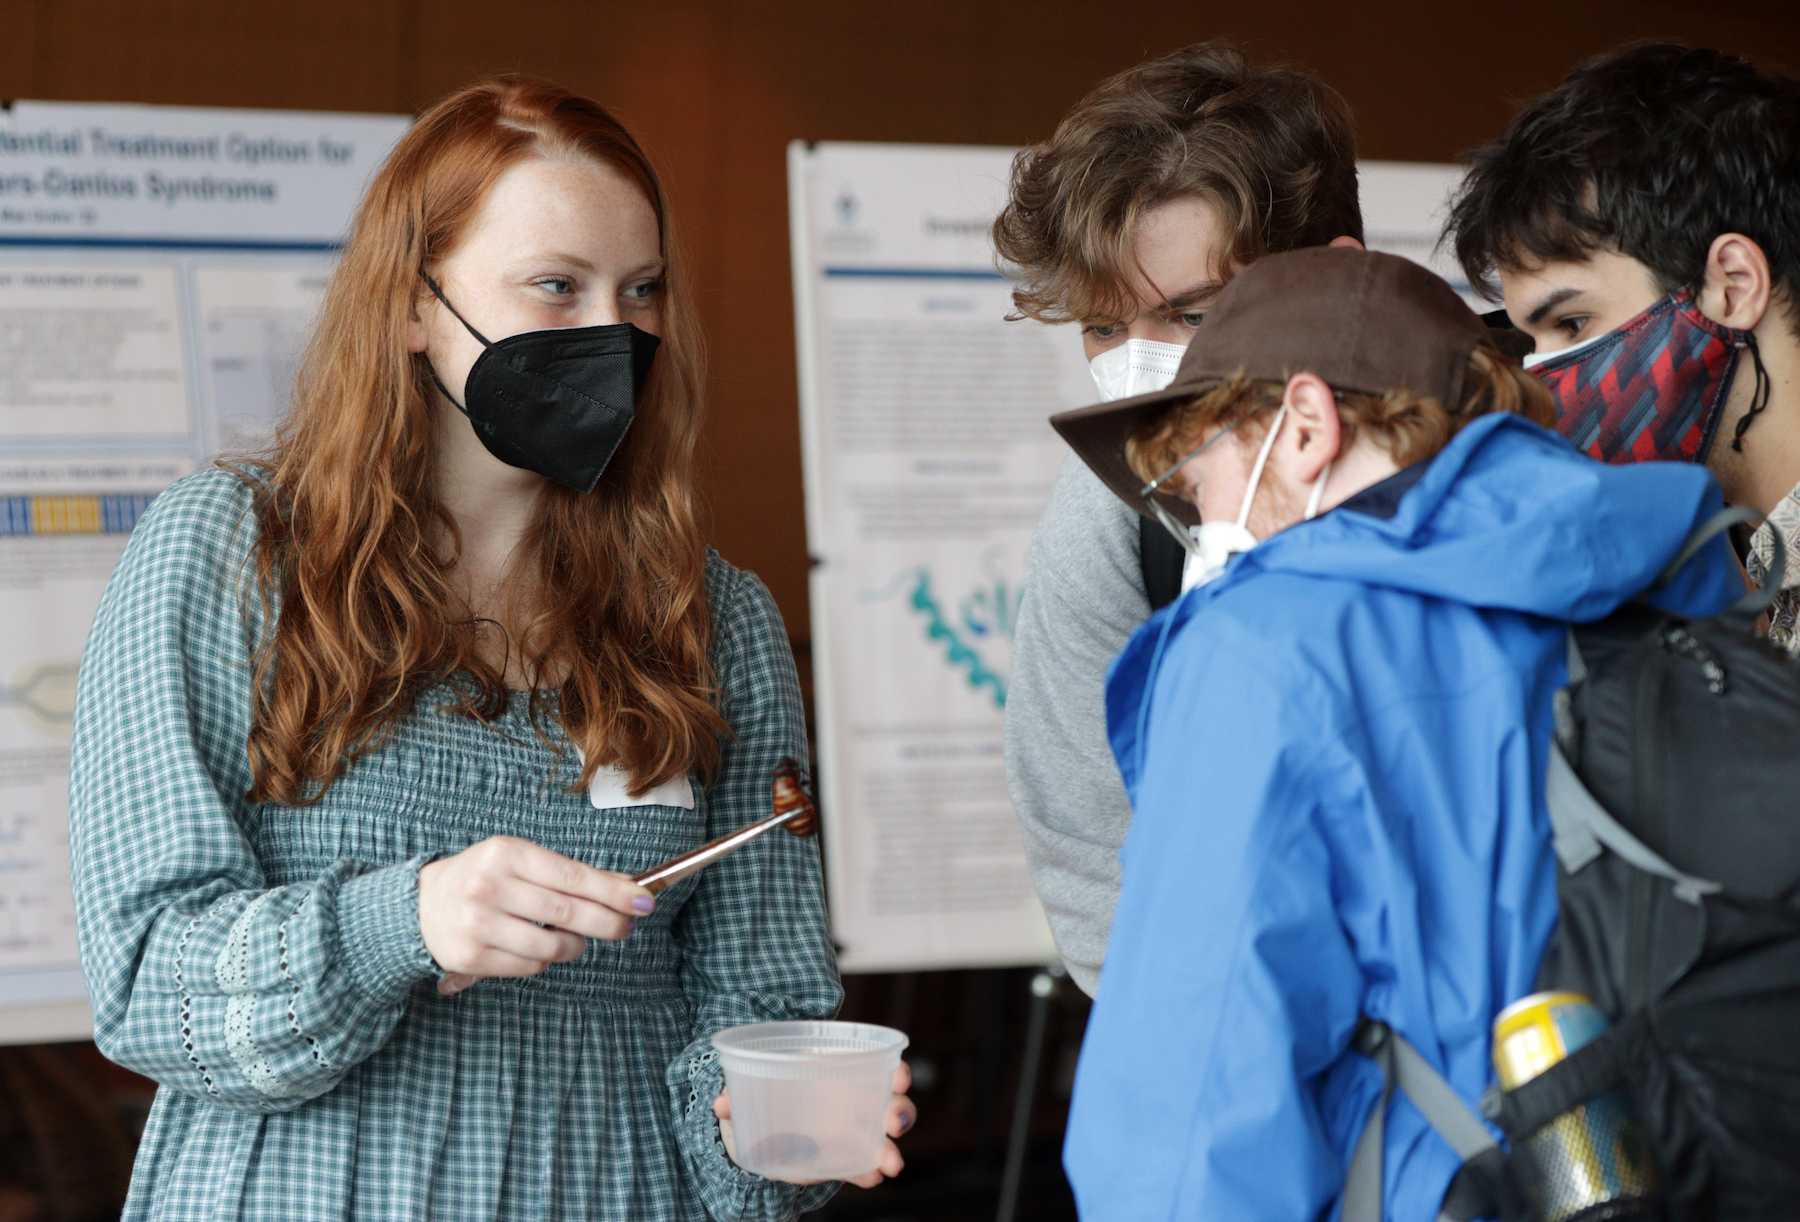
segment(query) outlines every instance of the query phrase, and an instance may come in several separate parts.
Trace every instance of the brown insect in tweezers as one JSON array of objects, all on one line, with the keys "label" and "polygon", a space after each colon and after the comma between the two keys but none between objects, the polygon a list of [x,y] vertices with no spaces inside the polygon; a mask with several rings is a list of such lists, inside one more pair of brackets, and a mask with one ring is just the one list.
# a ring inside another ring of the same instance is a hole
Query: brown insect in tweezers
[{"label": "brown insect in tweezers", "polygon": [[774,814],[702,846],[664,862],[635,877],[633,882],[655,894],[778,826],[799,837],[811,836],[818,826],[816,810],[800,781],[799,765],[789,758],[778,765],[772,780],[771,795]]}]

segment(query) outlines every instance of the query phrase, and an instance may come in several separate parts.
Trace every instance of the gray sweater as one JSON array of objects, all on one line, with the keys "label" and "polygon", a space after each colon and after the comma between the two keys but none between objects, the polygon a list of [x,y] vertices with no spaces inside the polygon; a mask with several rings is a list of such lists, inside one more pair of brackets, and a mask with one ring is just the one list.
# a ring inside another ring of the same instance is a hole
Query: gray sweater
[{"label": "gray sweater", "polygon": [[1016,629],[1004,724],[1009,793],[1022,825],[1030,866],[1060,952],[1072,977],[1088,994],[1095,992],[1120,883],[1119,855],[1129,820],[1129,804],[1106,737],[1103,688],[1108,667],[1150,611],[1141,569],[1138,516],[1114,496],[1078,458],[1069,457],[1062,468],[1030,547],[1028,582]]}]

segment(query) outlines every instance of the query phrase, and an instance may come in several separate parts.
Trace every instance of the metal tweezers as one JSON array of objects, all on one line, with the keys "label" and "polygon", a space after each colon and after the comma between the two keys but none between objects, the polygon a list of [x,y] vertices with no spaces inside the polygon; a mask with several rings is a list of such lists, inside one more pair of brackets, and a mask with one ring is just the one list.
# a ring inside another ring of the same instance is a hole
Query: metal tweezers
[{"label": "metal tweezers", "polygon": [[633,882],[655,894],[777,827],[782,827],[795,836],[811,836],[817,827],[816,808],[801,783],[799,766],[788,758],[777,767],[772,780],[772,815],[695,849],[665,861],[634,877]]}]

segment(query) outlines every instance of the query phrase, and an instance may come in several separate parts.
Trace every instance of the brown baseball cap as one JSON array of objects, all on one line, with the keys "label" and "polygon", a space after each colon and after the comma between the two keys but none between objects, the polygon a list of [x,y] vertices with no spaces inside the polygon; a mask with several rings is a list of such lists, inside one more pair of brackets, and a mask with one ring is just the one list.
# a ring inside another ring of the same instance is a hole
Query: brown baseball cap
[{"label": "brown baseball cap", "polygon": [[[1434,398],[1453,410],[1461,404],[1470,353],[1491,331],[1443,279],[1406,258],[1351,248],[1318,247],[1264,256],[1234,277],[1207,312],[1167,389],[1053,415],[1051,425],[1113,492],[1139,512],[1146,512],[1140,493],[1143,484],[1124,457],[1126,439],[1143,422],[1234,377],[1283,382],[1296,373],[1312,372],[1338,391],[1381,393],[1399,389]],[[1191,503],[1158,493],[1174,516],[1192,525],[1198,520]]]}]

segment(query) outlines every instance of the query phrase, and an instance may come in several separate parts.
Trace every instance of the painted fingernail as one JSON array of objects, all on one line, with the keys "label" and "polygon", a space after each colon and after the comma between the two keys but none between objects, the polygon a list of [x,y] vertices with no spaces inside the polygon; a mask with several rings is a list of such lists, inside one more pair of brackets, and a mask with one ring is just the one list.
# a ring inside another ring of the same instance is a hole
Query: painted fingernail
[{"label": "painted fingernail", "polygon": [[641,914],[649,914],[655,909],[655,899],[648,895],[642,895],[633,898],[631,904],[633,910]]},{"label": "painted fingernail", "polygon": [[909,1114],[902,1117],[900,1127],[900,1133],[903,1135],[909,1132],[916,1120],[916,1116]]}]

